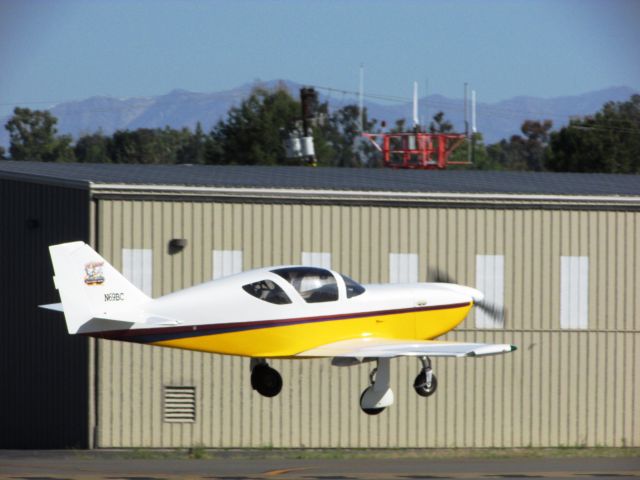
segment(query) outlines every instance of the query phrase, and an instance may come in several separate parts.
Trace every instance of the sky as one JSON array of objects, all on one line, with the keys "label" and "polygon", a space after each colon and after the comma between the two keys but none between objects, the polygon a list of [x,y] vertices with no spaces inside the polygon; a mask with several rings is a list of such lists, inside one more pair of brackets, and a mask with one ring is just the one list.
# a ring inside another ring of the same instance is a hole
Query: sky
[{"label": "sky", "polygon": [[364,66],[365,93],[411,98],[413,81],[419,81],[421,92],[462,98],[464,81],[477,91],[478,101],[493,102],[521,95],[544,97],[575,95],[612,86],[627,86],[640,90],[640,0],[400,0],[388,1],[286,0],[182,1],[163,0],[0,0],[0,114],[9,114],[17,104],[39,109],[57,103],[102,95],[122,98],[165,94],[176,88],[205,93],[226,90],[248,83],[283,78],[301,83],[353,91],[358,90],[360,65]]}]

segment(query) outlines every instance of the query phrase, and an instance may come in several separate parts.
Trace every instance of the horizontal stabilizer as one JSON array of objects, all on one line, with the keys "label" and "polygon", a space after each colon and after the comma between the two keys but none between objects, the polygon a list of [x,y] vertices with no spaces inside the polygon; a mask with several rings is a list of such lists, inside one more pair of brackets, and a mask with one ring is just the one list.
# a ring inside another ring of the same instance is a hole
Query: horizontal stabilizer
[{"label": "horizontal stabilizer", "polygon": [[64,312],[63,306],[62,303],[53,303],[55,304],[51,304],[39,305],[39,308],[47,309],[53,311]]},{"label": "horizontal stabilizer", "polygon": [[145,324],[150,325],[176,325],[182,323],[181,321],[174,319],[164,317],[154,316],[153,317],[149,317],[145,319]]}]

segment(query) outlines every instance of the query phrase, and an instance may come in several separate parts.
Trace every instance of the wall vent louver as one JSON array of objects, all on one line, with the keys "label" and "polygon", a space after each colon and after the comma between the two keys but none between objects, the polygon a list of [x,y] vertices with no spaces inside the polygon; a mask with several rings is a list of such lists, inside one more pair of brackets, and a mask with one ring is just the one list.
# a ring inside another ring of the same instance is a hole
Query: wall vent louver
[{"label": "wall vent louver", "polygon": [[175,422],[191,423],[195,422],[196,416],[196,395],[194,386],[164,386],[163,421],[168,422],[177,423]]}]

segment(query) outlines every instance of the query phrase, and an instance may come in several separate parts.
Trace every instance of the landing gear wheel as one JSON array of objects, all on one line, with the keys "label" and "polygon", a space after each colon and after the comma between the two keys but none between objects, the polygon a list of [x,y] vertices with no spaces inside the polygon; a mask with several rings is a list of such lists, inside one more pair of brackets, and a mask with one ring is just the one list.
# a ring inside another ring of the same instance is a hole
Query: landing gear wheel
[{"label": "landing gear wheel", "polygon": [[257,365],[252,369],[251,376],[251,387],[264,397],[273,397],[279,394],[282,388],[282,378],[278,371],[270,367],[265,362]]},{"label": "landing gear wheel", "polygon": [[369,415],[377,415],[384,411],[386,407],[376,408],[365,408],[363,405],[363,399],[365,395],[372,387],[370,386],[362,392],[360,399],[360,405],[363,412]]},{"label": "landing gear wheel", "polygon": [[428,385],[427,378],[427,371],[424,369],[420,371],[420,372],[416,378],[413,386],[417,394],[424,397],[428,397],[434,394],[437,388],[437,379],[435,375],[431,372],[431,381]]}]

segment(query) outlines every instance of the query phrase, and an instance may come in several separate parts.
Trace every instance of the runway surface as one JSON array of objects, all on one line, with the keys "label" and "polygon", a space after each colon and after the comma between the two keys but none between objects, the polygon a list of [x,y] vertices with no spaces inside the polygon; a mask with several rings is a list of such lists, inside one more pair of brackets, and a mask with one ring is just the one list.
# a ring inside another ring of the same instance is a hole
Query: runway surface
[{"label": "runway surface", "polygon": [[250,480],[256,479],[353,480],[401,479],[406,480],[433,479],[479,479],[566,478],[601,479],[640,478],[640,458],[581,458],[453,459],[441,460],[408,458],[392,459],[319,459],[315,460],[238,458],[209,460],[187,459],[136,459],[122,458],[115,455],[75,452],[71,454],[63,452],[0,451],[0,479],[27,479],[32,480],[67,479],[152,480],[185,478],[190,479]]}]

